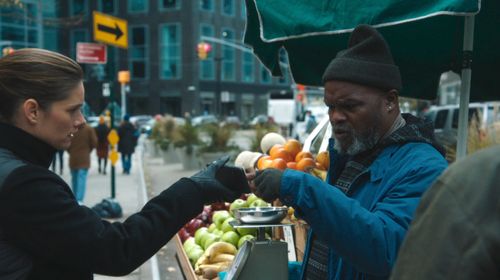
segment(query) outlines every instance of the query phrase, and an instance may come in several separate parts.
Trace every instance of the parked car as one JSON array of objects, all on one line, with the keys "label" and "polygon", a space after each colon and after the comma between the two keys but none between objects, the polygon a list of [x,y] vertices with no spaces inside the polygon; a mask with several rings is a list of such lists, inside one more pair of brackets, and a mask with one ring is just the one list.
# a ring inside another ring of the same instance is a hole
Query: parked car
[{"label": "parked car", "polygon": [[266,115],[258,115],[254,117],[249,123],[250,126],[255,126],[259,124],[260,125],[267,123],[269,121],[269,117]]},{"label": "parked car", "polygon": [[216,124],[219,122],[217,118],[213,115],[203,115],[201,116],[193,117],[192,120],[192,124],[193,126],[197,126],[211,123]]},{"label": "parked car", "polygon": [[228,116],[224,119],[223,124],[226,125],[230,125],[236,127],[240,127],[241,123],[241,122],[238,116]]},{"label": "parked car", "polygon": [[[459,105],[447,105],[443,106],[432,106],[423,116],[434,124],[434,130],[436,139],[440,144],[450,146],[456,145],[457,140],[457,136],[459,113]],[[491,129],[500,124],[500,103],[471,103],[469,106],[468,119],[469,125],[474,118],[479,126],[478,128],[483,132],[489,129]]]},{"label": "parked car", "polygon": [[[146,133],[144,134],[150,135],[152,132],[152,130],[156,122],[156,118],[152,118],[146,122],[141,128],[141,133]],[[177,126],[181,126],[185,124],[185,119],[180,117],[173,117]]]},{"label": "parked car", "polygon": [[146,127],[145,127],[148,123],[149,121],[153,119],[153,117],[149,115],[136,115],[130,117],[130,122],[135,125],[136,128],[143,133],[146,131]]}]

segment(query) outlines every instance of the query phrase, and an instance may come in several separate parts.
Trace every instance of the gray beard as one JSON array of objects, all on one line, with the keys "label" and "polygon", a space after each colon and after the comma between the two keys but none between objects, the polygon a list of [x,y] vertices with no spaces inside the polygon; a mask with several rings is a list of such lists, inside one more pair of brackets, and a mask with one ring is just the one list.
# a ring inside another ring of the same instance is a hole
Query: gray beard
[{"label": "gray beard", "polygon": [[375,132],[375,128],[372,128],[366,137],[360,135],[351,129],[352,139],[352,143],[347,149],[343,150],[339,141],[334,137],[335,140],[334,145],[334,149],[341,154],[346,154],[352,156],[356,155],[362,152],[372,149],[378,142],[380,138],[379,133]]}]

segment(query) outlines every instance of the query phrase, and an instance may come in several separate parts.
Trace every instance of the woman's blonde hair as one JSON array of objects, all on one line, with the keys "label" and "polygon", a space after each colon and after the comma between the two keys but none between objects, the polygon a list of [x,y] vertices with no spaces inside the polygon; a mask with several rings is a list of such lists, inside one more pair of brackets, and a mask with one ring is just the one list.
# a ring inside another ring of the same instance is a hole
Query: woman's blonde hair
[{"label": "woman's blonde hair", "polygon": [[42,109],[48,110],[53,102],[62,100],[68,97],[70,91],[76,87],[83,79],[83,71],[77,62],[61,54],[42,49],[27,48],[18,50],[13,53],[0,58],[0,121],[7,122],[11,122],[14,114],[18,107],[24,100],[32,98],[36,100]]}]

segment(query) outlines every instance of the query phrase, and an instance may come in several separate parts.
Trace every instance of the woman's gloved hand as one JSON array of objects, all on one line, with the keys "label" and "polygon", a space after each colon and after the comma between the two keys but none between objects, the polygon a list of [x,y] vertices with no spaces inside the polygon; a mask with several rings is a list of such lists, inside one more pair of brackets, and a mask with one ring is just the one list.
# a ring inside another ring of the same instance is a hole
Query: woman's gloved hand
[{"label": "woman's gloved hand", "polygon": [[281,183],[282,171],[278,169],[269,168],[261,171],[257,171],[255,175],[255,179],[253,181],[255,185],[255,194],[259,197],[263,199],[268,202],[271,202],[278,198],[279,198],[280,187]]},{"label": "woman's gloved hand", "polygon": [[244,173],[242,169],[235,167],[225,166],[229,159],[229,156],[224,156],[213,162],[190,178],[193,181],[198,185],[205,199],[205,203],[210,203],[222,201],[231,202],[240,197],[242,193],[249,192],[249,187]]}]

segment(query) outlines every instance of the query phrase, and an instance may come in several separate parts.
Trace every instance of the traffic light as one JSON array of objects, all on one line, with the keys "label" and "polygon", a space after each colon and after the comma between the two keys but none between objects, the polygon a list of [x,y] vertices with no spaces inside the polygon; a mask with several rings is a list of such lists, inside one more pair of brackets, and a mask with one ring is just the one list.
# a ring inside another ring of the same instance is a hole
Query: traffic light
[{"label": "traffic light", "polygon": [[5,56],[13,53],[14,51],[15,50],[11,47],[4,47],[2,50],[2,56]]},{"label": "traffic light", "polygon": [[207,58],[208,54],[211,50],[211,45],[207,43],[204,42],[200,42],[197,46],[197,50],[199,59],[204,60]]}]

